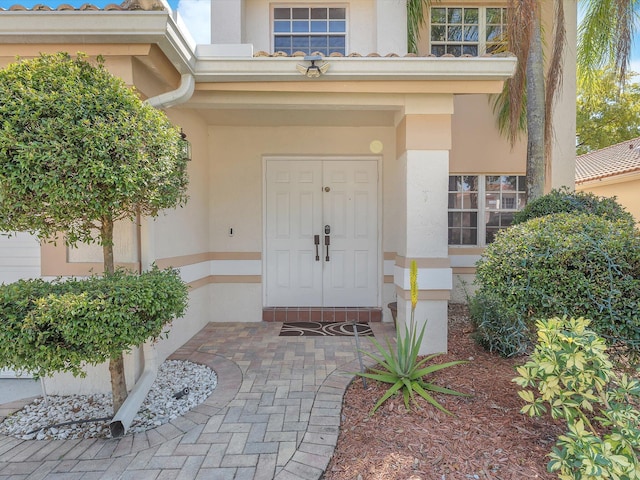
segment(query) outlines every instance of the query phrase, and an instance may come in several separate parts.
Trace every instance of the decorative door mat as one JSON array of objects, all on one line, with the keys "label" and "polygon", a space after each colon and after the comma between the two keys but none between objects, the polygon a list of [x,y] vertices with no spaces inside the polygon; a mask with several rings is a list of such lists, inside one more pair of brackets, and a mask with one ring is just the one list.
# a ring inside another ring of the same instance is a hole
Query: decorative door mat
[{"label": "decorative door mat", "polygon": [[356,329],[359,336],[374,336],[373,332],[368,324],[347,322],[284,322],[279,335],[282,336],[355,336],[354,328]]}]

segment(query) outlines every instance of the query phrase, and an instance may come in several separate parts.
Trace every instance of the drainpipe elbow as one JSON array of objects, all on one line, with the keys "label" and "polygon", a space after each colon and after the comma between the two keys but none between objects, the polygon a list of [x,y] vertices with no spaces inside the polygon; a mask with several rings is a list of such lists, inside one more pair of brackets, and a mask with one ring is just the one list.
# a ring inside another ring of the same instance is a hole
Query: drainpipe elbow
[{"label": "drainpipe elbow", "polygon": [[159,109],[172,107],[172,106],[187,102],[191,97],[195,89],[195,80],[193,75],[189,73],[181,75],[181,82],[177,89],[149,98],[145,102],[154,107]]}]

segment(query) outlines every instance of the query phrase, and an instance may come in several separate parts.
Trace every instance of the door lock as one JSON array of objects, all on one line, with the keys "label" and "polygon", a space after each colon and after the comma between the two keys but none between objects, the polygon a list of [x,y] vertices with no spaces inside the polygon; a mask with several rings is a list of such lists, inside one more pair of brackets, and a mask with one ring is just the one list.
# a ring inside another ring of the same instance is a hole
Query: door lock
[{"label": "door lock", "polygon": [[324,230],[325,235],[324,239],[324,243],[326,247],[326,252],[325,261],[328,262],[330,261],[329,251],[330,241],[330,235],[331,229],[330,225],[325,225]]}]

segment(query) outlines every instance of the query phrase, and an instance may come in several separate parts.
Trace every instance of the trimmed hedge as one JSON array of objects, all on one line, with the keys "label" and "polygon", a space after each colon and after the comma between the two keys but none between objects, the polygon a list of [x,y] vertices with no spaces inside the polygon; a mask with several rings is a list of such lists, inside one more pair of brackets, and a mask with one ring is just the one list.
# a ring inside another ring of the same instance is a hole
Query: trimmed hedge
[{"label": "trimmed hedge", "polygon": [[600,197],[591,193],[570,191],[566,186],[555,190],[529,203],[520,211],[514,214],[513,225],[523,223],[531,219],[557,213],[581,213],[597,215],[610,220],[622,220],[635,226],[635,219],[624,207],[617,202],[615,197]]},{"label": "trimmed hedge", "polygon": [[561,213],[537,218],[502,231],[486,249],[482,259],[477,263],[476,280],[479,287],[471,304],[472,316],[477,328],[478,341],[486,347],[505,356],[524,353],[531,344],[535,320],[557,316],[585,317],[592,320],[592,328],[610,343],[636,355],[640,354],[640,233],[625,220],[610,221],[594,215]]},{"label": "trimmed hedge", "polygon": [[155,268],[140,275],[119,271],[104,277],[95,276],[84,280],[71,279],[64,281],[23,280],[0,287],[0,316],[4,325],[0,332],[0,366],[32,373],[38,377],[61,371],[67,371],[80,376],[84,375],[83,368],[84,364],[99,364],[150,339],[156,340],[161,336],[165,325],[173,319],[183,316],[187,306],[187,287],[181,279],[177,270],[161,270]]}]

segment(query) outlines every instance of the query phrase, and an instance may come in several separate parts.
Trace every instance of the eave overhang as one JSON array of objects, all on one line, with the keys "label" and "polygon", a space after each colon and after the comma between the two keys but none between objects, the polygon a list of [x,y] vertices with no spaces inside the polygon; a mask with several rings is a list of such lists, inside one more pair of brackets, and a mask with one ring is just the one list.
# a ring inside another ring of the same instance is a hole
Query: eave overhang
[{"label": "eave overhang", "polygon": [[[512,76],[516,67],[516,58],[499,56],[442,58],[430,57],[324,57],[321,62],[329,64],[328,71],[318,78],[309,78],[297,71],[296,64],[307,65],[303,57],[196,57],[196,44],[177,24],[168,11],[1,11],[0,16],[0,44],[156,44],[172,63],[180,74],[191,73],[199,83],[274,82],[305,82],[310,83],[366,81],[423,81],[466,82],[481,81],[494,83],[503,82]],[[493,87],[485,93],[495,93]]]},{"label": "eave overhang", "polygon": [[301,57],[257,57],[255,58],[199,58],[196,64],[195,78],[200,82],[254,82],[259,81],[300,82],[363,81],[423,81],[427,80],[450,81],[505,81],[513,75],[516,65],[516,57],[450,57],[446,58],[428,57],[326,57],[321,61],[329,65],[328,72],[317,78],[308,78],[297,71],[296,66],[309,64]]},{"label": "eave overhang", "polygon": [[180,74],[193,73],[196,61],[195,53],[195,42],[181,30],[168,12],[164,11],[4,11],[0,13],[0,44],[156,44],[173,64]]}]

